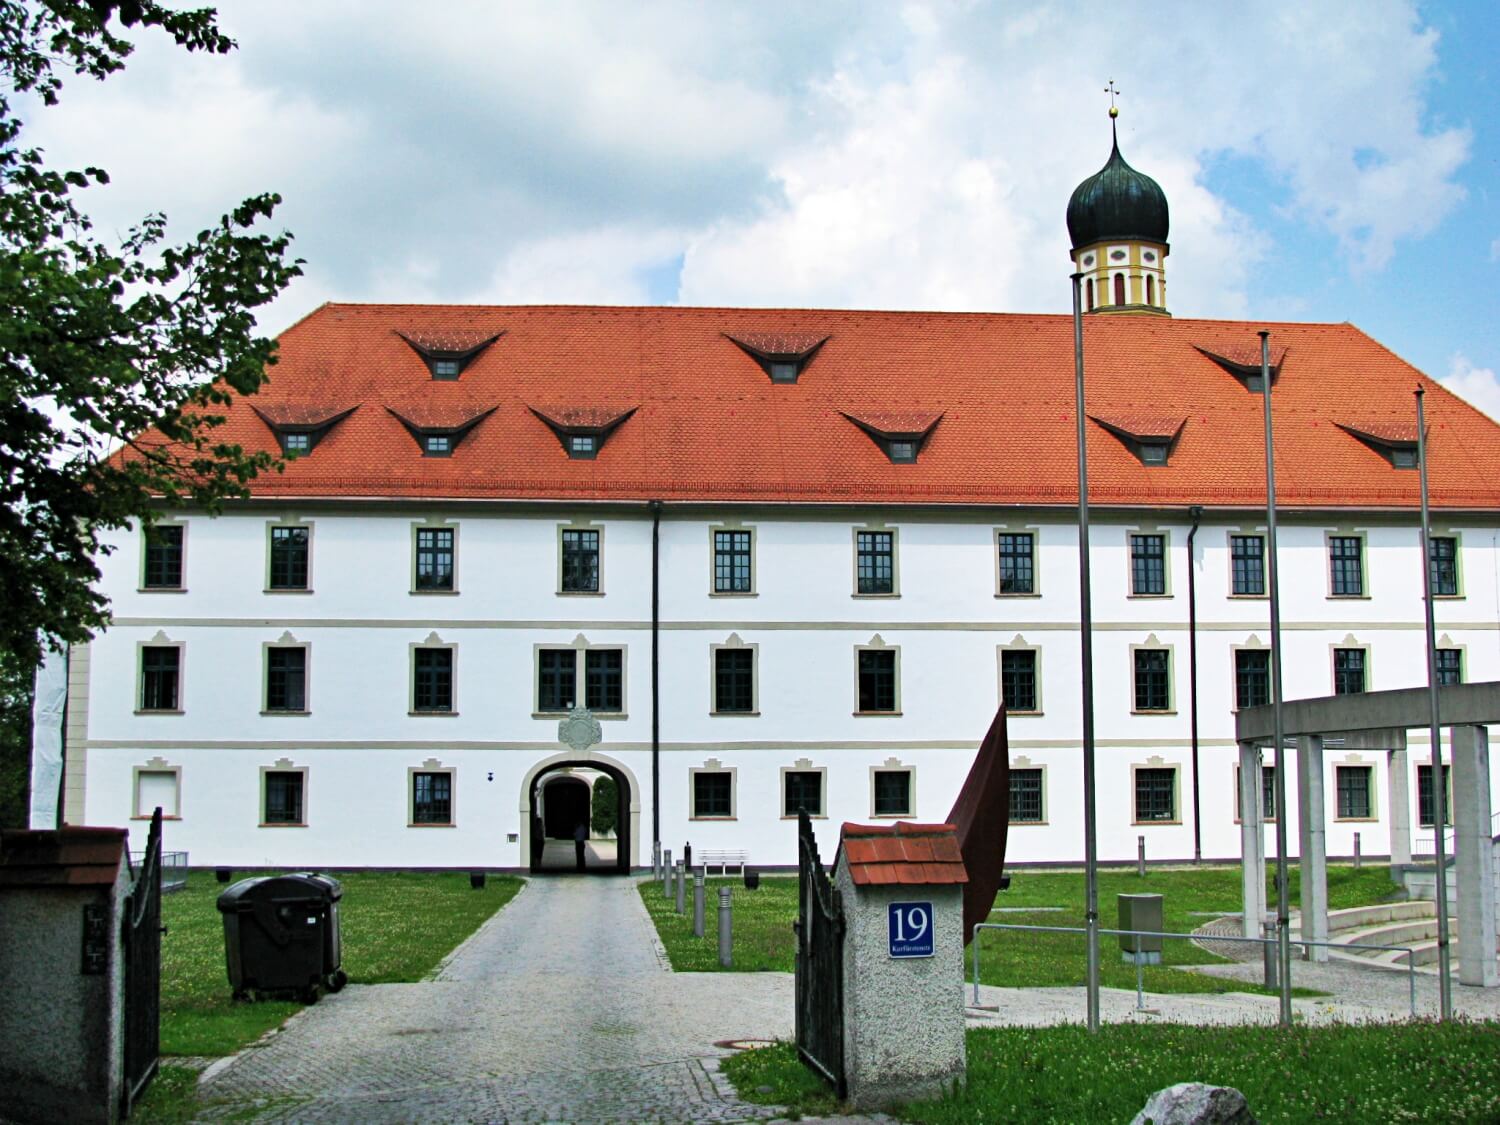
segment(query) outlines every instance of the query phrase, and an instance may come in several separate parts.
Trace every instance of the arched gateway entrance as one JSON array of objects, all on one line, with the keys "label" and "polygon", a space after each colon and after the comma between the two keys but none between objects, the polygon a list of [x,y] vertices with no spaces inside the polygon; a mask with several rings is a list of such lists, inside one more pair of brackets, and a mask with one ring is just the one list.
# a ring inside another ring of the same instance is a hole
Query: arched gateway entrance
[{"label": "arched gateway entrance", "polygon": [[574,825],[590,814],[590,788],[587,782],[568,771],[583,771],[585,775],[601,775],[612,780],[617,791],[615,857],[613,864],[590,864],[588,872],[603,874],[628,874],[637,863],[640,812],[639,787],[632,772],[624,764],[588,750],[580,752],[564,752],[539,762],[524,776],[520,796],[520,823],[524,826],[522,863],[533,872],[544,872],[542,861],[548,839],[572,841]]}]

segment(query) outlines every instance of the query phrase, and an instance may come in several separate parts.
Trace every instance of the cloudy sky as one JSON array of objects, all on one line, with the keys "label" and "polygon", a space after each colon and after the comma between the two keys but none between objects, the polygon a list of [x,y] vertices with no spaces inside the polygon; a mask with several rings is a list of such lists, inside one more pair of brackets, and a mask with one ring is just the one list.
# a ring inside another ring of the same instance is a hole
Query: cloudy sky
[{"label": "cloudy sky", "polygon": [[1066,198],[1109,154],[1106,81],[1120,86],[1120,144],[1129,161],[1161,182],[1172,204],[1170,294],[1176,316],[1352,322],[1500,418],[1500,134],[1500,11],[1491,0],[1437,4],[1260,0],[1253,4],[876,2],[508,3],[241,0],[221,5],[222,23],[240,44],[230,57],[192,57],[147,34],[126,72],[101,85],[74,80],[59,108],[33,112],[26,139],[45,145],[54,164],[105,166],[114,183],[88,194],[102,231],[121,231],[156,209],[185,237],[249,194],[275,189],[307,273],[262,319],[275,332],[324,301],[663,303],[1063,312],[1070,307]]}]

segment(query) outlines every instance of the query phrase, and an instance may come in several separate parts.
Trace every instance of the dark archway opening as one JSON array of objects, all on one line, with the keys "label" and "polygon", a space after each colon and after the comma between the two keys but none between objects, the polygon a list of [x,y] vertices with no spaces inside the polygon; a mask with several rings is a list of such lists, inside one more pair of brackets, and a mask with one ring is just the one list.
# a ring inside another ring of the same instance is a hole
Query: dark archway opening
[{"label": "dark archway opening", "polygon": [[[530,870],[534,873],[574,871],[574,830],[580,819],[592,825],[594,818],[590,786],[580,778],[558,773],[570,769],[592,770],[603,776],[595,781],[596,786],[606,777],[613,780],[616,793],[613,840],[591,837],[585,871],[591,874],[630,874],[631,842],[631,811],[632,793],[629,779],[623,771],[601,762],[581,760],[555,763],[532,779],[529,794],[530,820]],[[612,845],[614,857],[606,855]]]},{"label": "dark archway opening", "polygon": [[563,776],[550,778],[542,789],[542,803],[546,838],[573,841],[576,826],[580,823],[588,824],[590,813],[590,788],[587,782],[576,778]]}]

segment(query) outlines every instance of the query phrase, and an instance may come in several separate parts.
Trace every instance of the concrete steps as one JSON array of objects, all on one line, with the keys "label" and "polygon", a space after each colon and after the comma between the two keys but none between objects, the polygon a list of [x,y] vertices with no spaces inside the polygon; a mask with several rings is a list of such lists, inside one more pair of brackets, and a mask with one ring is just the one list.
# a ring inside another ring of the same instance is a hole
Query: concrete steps
[{"label": "concrete steps", "polygon": [[[1436,904],[1425,899],[1329,912],[1329,940],[1335,944],[1329,950],[1330,958],[1405,972],[1409,961],[1421,972],[1435,973],[1438,959]],[[1456,972],[1460,957],[1455,920],[1450,916],[1451,949],[1453,966]],[[1409,947],[1410,953],[1405,950],[1366,950],[1340,947],[1350,945],[1399,945]]]}]

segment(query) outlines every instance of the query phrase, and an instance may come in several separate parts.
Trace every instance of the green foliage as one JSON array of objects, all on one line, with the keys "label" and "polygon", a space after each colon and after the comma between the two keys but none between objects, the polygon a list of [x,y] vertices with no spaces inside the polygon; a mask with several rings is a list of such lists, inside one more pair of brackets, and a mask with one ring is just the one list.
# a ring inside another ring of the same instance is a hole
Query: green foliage
[{"label": "green foliage", "polygon": [[[1095,1037],[1079,1026],[980,1029],[967,1032],[967,1083],[961,1091],[935,1101],[910,1104],[896,1110],[904,1121],[935,1123],[1006,1122],[1065,1123],[1131,1120],[1155,1091],[1186,1080],[1231,1086],[1245,1094],[1252,1113],[1265,1125],[1310,1121],[1489,1122],[1500,1120],[1500,1024],[1457,1021],[1447,1024],[1418,1021],[1408,1023],[1284,1028],[1255,1026],[1107,1025]],[[833,1101],[826,1085],[801,1063],[790,1043],[727,1057],[720,1067],[746,1101],[788,1106],[793,1113],[828,1114]]]},{"label": "green foliage", "polygon": [[596,836],[603,836],[618,830],[619,790],[617,784],[609,775],[603,775],[596,779],[592,792],[591,825],[592,833]]},{"label": "green foliage", "polygon": [[[676,971],[718,971],[716,885],[734,885],[734,971],[793,971],[796,939],[791,926],[798,911],[796,878],[762,878],[758,891],[743,890],[739,880],[710,880],[705,938],[694,938],[690,910],[680,917],[655,882],[641,883],[641,895]],[[1187,933],[1209,920],[1205,915],[1239,911],[1239,868],[1150,869],[1144,880],[1128,869],[1106,869],[1100,873],[1101,914],[1106,928],[1114,928],[1116,893],[1163,893],[1166,930]],[[981,979],[984,984],[1014,987],[1084,984],[1085,965],[1083,935],[981,931]],[[1011,889],[999,895],[991,922],[1051,926],[1083,926],[1084,881],[1081,872],[1025,871],[1014,873]],[[1266,992],[1262,986],[1183,971],[1170,966],[1219,963],[1222,959],[1186,941],[1167,941],[1163,966],[1144,969],[1145,990],[1160,993]],[[1357,873],[1351,867],[1329,867],[1329,902],[1337,907],[1376,903],[1391,897],[1395,890],[1386,867],[1367,866]],[[1135,968],[1119,961],[1117,938],[1102,938],[1101,976],[1105,986],[1134,990]],[[1297,995],[1317,994],[1296,988]]]},{"label": "green foliage", "polygon": [[31,711],[33,692],[33,679],[31,666],[22,666],[13,654],[0,649],[0,828],[26,827],[28,818],[31,732]]},{"label": "green foliage", "polygon": [[286,257],[291,236],[256,232],[280,201],[273,193],[247,199],[207,230],[179,245],[166,244],[166,216],[150,214],[115,243],[98,240],[75,195],[109,179],[102,169],[55,170],[21,140],[23,115],[57,103],[65,73],[101,80],[122,67],[133,46],[106,26],[116,9],[122,22],[161,29],[186,49],[223,53],[234,46],[217,28],[211,9],[177,13],[150,0],[0,2],[0,133],[0,378],[0,566],[7,576],[0,598],[0,649],[33,666],[45,644],[84,641],[107,620],[108,604],[94,588],[101,531],[151,519],[158,506],[194,505],[213,512],[226,498],[243,496],[256,474],[281,465],[275,457],[214,438],[233,398],[256,392],[275,353],[275,341],[256,335],[253,310],[270,302],[301,270]]},{"label": "green foliage", "polygon": [[[357,872],[333,874],[345,888],[340,906],[343,967],[354,984],[395,983],[417,981],[432,971],[446,954],[514,896],[521,885],[519,878],[490,876],[482,890],[471,889],[467,873]],[[185,890],[163,896],[163,923],[168,927],[162,945],[161,1048],[166,1055],[222,1055],[235,1052],[303,1007],[291,1001],[232,1003],[226,968],[222,918],[214,905],[222,889],[210,872],[194,871]]]}]

